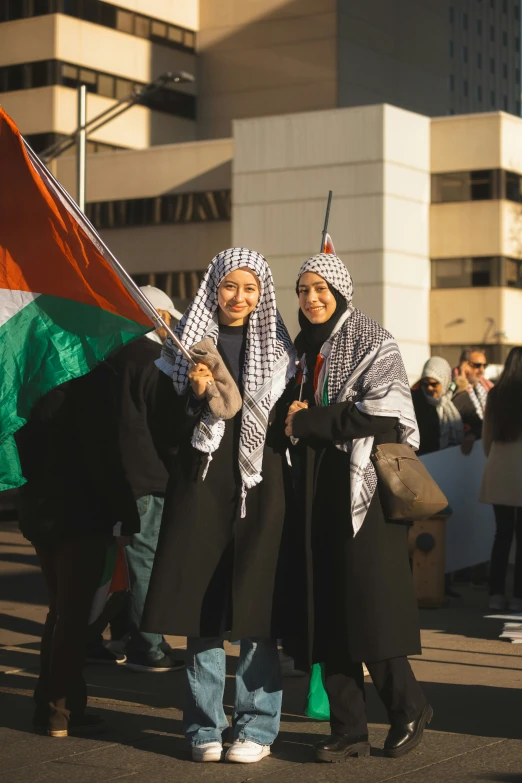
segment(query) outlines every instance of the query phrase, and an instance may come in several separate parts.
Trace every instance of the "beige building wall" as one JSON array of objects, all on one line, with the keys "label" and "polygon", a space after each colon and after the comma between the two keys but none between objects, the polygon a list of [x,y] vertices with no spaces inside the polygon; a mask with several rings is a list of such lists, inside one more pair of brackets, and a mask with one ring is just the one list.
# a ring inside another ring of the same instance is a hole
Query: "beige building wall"
[{"label": "beige building wall", "polygon": [[280,309],[292,333],[297,331],[296,275],[301,263],[320,249],[322,228],[328,190],[334,191],[329,229],[337,252],[352,274],[355,287],[354,304],[391,330],[399,342],[412,379],[419,371],[429,351],[428,313],[429,281],[428,232],[429,188],[429,119],[381,104],[377,106],[237,121],[234,126],[233,199],[233,244],[250,246],[266,255],[273,270]]},{"label": "beige building wall", "polygon": [[199,0],[117,0],[115,3],[110,0],[104,0],[111,4],[166,21],[173,24],[193,30],[197,30],[199,25]]},{"label": "beige building wall", "polygon": [[[58,87],[45,87],[13,92],[8,92],[1,95],[1,105],[12,118],[24,135],[53,131],[58,133],[69,134],[77,129],[77,94],[75,90],[60,86]],[[193,121],[160,112],[153,111],[141,106],[134,106],[121,116],[89,135],[88,139],[118,146],[140,149],[155,144],[165,144],[193,140],[195,133],[195,126]],[[95,94],[87,94],[87,117],[88,121],[115,104],[114,100]]]},{"label": "beige building wall", "polygon": [[[430,294],[430,340],[433,345],[461,345],[481,343],[514,345],[522,340],[522,290],[489,286],[485,288],[436,289]],[[433,204],[430,209],[430,254],[432,258],[464,258],[478,256],[505,256],[522,259],[522,205],[503,199]],[[490,169],[502,169],[522,174],[522,119],[503,112],[436,118],[431,121],[431,167],[433,173]]]},{"label": "beige building wall", "polygon": [[[160,146],[142,150],[113,153],[98,153],[89,157],[87,171],[87,202],[153,197],[167,194],[188,193],[210,190],[228,190],[231,186],[231,166],[233,147],[231,138],[212,141]],[[224,222],[199,222],[183,224],[127,227],[104,230],[100,233],[111,250],[129,273],[190,271],[205,269],[214,255],[231,244],[231,223]],[[58,158],[56,176],[69,193],[75,194],[76,178],[74,158]]]},{"label": "beige building wall", "polygon": [[250,0],[243,2],[236,0],[200,0],[200,25],[198,35],[198,131],[201,138],[230,136],[233,119],[333,108],[337,105],[337,0]]}]

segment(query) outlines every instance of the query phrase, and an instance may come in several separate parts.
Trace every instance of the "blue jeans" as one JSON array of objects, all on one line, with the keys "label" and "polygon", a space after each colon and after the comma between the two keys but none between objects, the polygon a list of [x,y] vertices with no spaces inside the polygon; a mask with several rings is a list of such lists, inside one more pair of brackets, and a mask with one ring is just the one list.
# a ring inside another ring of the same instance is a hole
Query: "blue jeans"
[{"label": "blue jeans", "polygon": [[133,535],[130,545],[126,549],[130,580],[130,593],[128,607],[128,614],[130,638],[128,642],[126,652],[130,661],[137,662],[150,662],[161,659],[164,654],[160,647],[163,637],[159,634],[146,633],[140,630],[140,626],[151,575],[157,545],[164,502],[164,498],[151,495],[147,495],[137,500],[137,505],[141,523],[141,528],[139,533]]},{"label": "blue jeans", "polygon": [[[236,688],[234,713],[232,723],[234,739],[250,740],[263,745],[271,745],[279,732],[282,696],[282,681],[276,639],[241,639],[240,653],[235,680]],[[223,733],[228,729],[228,722],[222,706],[226,675],[226,657],[222,638],[189,638],[187,640],[187,681],[184,714],[185,735],[191,746],[216,741],[222,742]]]}]

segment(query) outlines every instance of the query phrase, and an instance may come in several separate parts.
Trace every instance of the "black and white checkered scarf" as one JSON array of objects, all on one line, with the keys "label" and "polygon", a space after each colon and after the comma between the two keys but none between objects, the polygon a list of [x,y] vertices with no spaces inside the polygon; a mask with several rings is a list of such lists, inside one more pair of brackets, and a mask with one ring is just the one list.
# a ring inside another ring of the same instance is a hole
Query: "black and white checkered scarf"
[{"label": "black and white checkered scarf", "polygon": [[[304,263],[299,272],[298,281],[305,272],[313,272],[319,275],[344,296],[349,308],[339,320],[320,352],[325,359],[318,381],[315,400],[319,406],[353,400],[360,411],[369,415],[397,418],[400,442],[409,444],[416,450],[419,446],[419,436],[408,379],[399,349],[391,334],[352,305],[353,285],[351,277],[342,261],[333,254],[318,254]],[[377,477],[370,458],[374,440],[373,436],[336,444],[337,448],[350,453],[351,493],[351,512],[354,535],[360,530],[377,486]]]},{"label": "black and white checkered scarf", "polygon": [[[231,272],[240,268],[249,268],[256,274],[261,287],[259,302],[249,317],[243,376],[243,401],[239,448],[239,468],[242,481],[242,497],[244,502],[246,490],[261,482],[262,459],[270,411],[295,373],[295,349],[277,308],[272,273],[264,257],[258,253],[245,248],[231,248],[220,253],[212,260],[202,280],[196,296],[176,328],[176,334],[187,349],[209,336],[217,343],[219,333],[218,314],[218,288],[223,279]],[[212,414],[207,403],[193,433],[192,446],[209,455],[209,462],[219,446],[224,433],[225,422]],[[181,395],[188,390],[190,365],[168,338],[157,366],[172,378],[176,392]],[[242,516],[245,509],[242,503]]]}]

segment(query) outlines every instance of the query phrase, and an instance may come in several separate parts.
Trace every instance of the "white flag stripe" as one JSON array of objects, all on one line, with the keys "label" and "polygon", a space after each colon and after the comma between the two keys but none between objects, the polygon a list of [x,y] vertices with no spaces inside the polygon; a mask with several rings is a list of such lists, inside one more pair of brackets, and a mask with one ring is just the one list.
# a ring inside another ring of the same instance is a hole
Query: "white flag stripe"
[{"label": "white flag stripe", "polygon": [[19,290],[5,289],[0,289],[0,327],[24,308],[36,299],[41,294]]}]

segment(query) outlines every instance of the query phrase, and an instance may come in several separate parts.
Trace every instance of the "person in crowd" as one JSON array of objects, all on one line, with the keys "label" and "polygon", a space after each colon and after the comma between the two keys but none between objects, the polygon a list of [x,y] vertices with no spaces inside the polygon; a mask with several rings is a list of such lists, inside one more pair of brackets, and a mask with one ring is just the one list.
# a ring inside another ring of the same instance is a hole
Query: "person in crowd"
[{"label": "person in crowd", "polygon": [[366,663],[377,691],[387,709],[391,725],[384,747],[385,754],[396,758],[418,745],[433,712],[412,672],[407,656],[420,653],[419,619],[408,558],[406,526],[386,521],[380,501],[376,477],[370,458],[373,444],[404,442],[418,448],[418,434],[408,381],[399,350],[390,334],[352,305],[352,280],[343,262],[335,255],[319,254],[306,261],[300,269],[297,285],[300,331],[295,343],[306,369],[303,402],[293,401],[287,418],[286,435],[299,440],[294,449],[300,472],[299,493],[312,548],[314,603],[314,661],[325,663],[325,684],[330,706],[331,735],[317,745],[316,760],[337,761],[369,753],[362,661]]},{"label": "person in crowd", "polygon": [[[161,634],[148,634],[140,630],[141,621],[158,539],[168,475],[167,469],[156,449],[150,423],[156,401],[159,371],[155,364],[161,355],[162,346],[167,336],[166,330],[161,327],[130,343],[108,358],[107,363],[113,371],[112,379],[116,397],[118,445],[125,475],[133,491],[141,521],[140,531],[133,536],[126,550],[130,581],[130,589],[127,611],[129,637],[125,647],[127,668],[138,671],[163,672],[184,668],[183,660],[173,660],[163,649],[168,649]],[[169,326],[172,318],[181,318],[171,299],[160,289],[148,285],[140,288]]]},{"label": "person in crowd", "polygon": [[483,430],[483,445],[487,458],[482,484],[480,500],[484,503],[493,504],[496,524],[496,532],[492,550],[489,577],[490,609],[502,611],[506,607],[505,585],[508,563],[514,532],[517,540],[513,596],[509,604],[510,611],[522,613],[522,483],[521,479],[522,451],[522,347],[515,347],[509,352],[504,370],[498,382],[488,394]]},{"label": "person in crowd", "polygon": [[82,671],[85,659],[89,617],[95,593],[101,582],[108,545],[112,541],[114,525],[121,523],[121,545],[127,544],[129,536],[139,531],[140,521],[132,491],[124,476],[117,447],[114,400],[107,377],[108,367],[103,363],[87,375],[64,384],[47,393],[34,407],[29,421],[16,435],[23,473],[28,482],[19,490],[18,515],[21,532],[34,545],[48,590],[49,606],[41,643],[40,674],[34,694],[36,706],[33,721],[35,729],[46,731],[54,738],[96,730],[102,722],[101,716],[86,713],[87,695]]},{"label": "person in crowd", "polygon": [[462,351],[458,369],[455,375],[456,392],[452,402],[460,413],[464,427],[464,437],[461,448],[462,452],[467,455],[471,453],[475,441],[482,437],[482,426],[488,393],[492,387],[492,383],[485,378],[485,370],[488,365],[484,351],[479,348],[466,348]]},{"label": "person in crowd", "polygon": [[420,435],[419,456],[463,443],[464,431],[462,420],[459,412],[452,401],[452,393],[450,389],[452,378],[452,372],[449,364],[444,358],[435,356],[430,358],[424,366],[420,381],[412,388],[412,398]]},{"label": "person in crowd", "polygon": [[[285,524],[286,498],[292,487],[285,453],[290,442],[284,437],[284,392],[295,372],[295,349],[277,310],[272,274],[262,254],[243,248],[233,248],[219,253],[211,262],[195,298],[177,328],[178,337],[186,348],[218,354],[212,370],[201,360],[194,368],[168,339],[159,366],[163,372],[161,383],[172,397],[157,410],[165,438],[162,448],[175,454],[167,491],[158,547],[142,624],[146,631],[187,636],[187,682],[183,725],[194,762],[221,761],[223,733],[229,726],[222,706],[226,673],[223,637],[240,642],[233,723],[233,742],[225,757],[228,762],[254,763],[267,756],[279,730],[282,690],[277,641],[282,634],[284,590],[278,586],[286,571],[280,557]],[[214,413],[212,393],[224,366],[228,401],[221,416]],[[276,426],[276,417],[282,417],[282,426]]]}]

